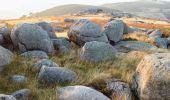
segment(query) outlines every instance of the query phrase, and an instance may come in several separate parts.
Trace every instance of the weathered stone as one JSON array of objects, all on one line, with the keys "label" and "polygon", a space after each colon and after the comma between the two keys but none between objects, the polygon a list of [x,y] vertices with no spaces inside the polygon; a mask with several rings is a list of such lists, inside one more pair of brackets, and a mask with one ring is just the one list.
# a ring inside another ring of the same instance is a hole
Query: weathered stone
[{"label": "weathered stone", "polygon": [[63,88],[62,88],[58,90],[57,91],[57,99],[60,100],[110,100],[110,99],[101,93],[91,88],[83,86],[68,86]]},{"label": "weathered stone", "polygon": [[87,42],[83,47],[80,54],[80,59],[84,61],[89,61],[96,62],[101,61],[108,60],[114,57],[116,53],[116,51],[110,44],[102,42],[93,41],[91,42]]},{"label": "weathered stone", "polygon": [[10,95],[0,94],[0,100],[16,100],[16,98]]},{"label": "weathered stone", "polygon": [[18,100],[29,100],[29,96],[31,95],[31,90],[29,89],[22,89],[17,91],[13,93],[12,92],[12,96],[13,96]]},{"label": "weathered stone", "polygon": [[170,53],[157,53],[153,54],[145,56],[143,60],[141,61],[137,67],[136,71],[133,77],[133,89],[136,90],[136,94],[137,92],[140,99],[141,100],[170,100],[170,65]]},{"label": "weathered stone", "polygon": [[29,52],[22,53],[21,56],[27,58],[34,58],[47,59],[48,58],[48,54],[47,56],[46,52],[40,51],[27,51]]},{"label": "weathered stone", "polygon": [[68,36],[70,40],[77,44],[77,45],[82,46],[87,42],[93,41],[108,42],[108,40],[105,34],[100,31],[102,31],[102,27],[98,25],[97,24],[85,19],[82,19],[73,24],[68,32]]},{"label": "weathered stone", "polygon": [[19,83],[26,82],[27,80],[27,78],[25,76],[21,75],[13,75],[11,78],[12,81]]},{"label": "weathered stone", "polygon": [[40,60],[33,65],[33,69],[34,71],[38,71],[39,72],[42,67],[42,66],[47,67],[59,67],[59,65],[52,61],[47,59],[44,59]]},{"label": "weathered stone", "polygon": [[68,69],[60,67],[44,67],[44,65],[41,69],[40,74],[39,72],[38,78],[39,82],[48,84],[52,84],[61,83],[73,81],[76,79],[76,75],[75,72],[72,71]]},{"label": "weathered stone", "polygon": [[53,44],[49,36],[48,35],[47,31],[43,30],[41,27],[36,24],[32,24],[24,23],[25,24],[20,24],[16,25],[12,31],[11,36],[10,34],[13,43],[15,47],[15,48],[19,48],[21,50],[19,51],[26,52],[28,49],[28,51],[37,50],[41,50],[46,52],[49,53],[53,52],[54,49]]}]

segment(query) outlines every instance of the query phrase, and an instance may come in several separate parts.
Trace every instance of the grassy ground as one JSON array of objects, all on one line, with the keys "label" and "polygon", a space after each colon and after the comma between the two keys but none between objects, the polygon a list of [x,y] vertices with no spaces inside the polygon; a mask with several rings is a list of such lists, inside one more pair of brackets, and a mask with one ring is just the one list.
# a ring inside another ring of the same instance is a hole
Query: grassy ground
[{"label": "grassy ground", "polygon": [[[74,46],[68,55],[54,55],[49,58],[58,64],[62,67],[66,67],[76,72],[78,77],[76,81],[71,83],[59,84],[51,86],[47,86],[46,84],[39,84],[37,80],[37,73],[35,73],[32,69],[32,65],[38,60],[36,59],[26,59],[21,57],[16,54],[15,53],[14,61],[9,65],[5,66],[5,68],[0,74],[0,93],[10,94],[11,93],[15,91],[20,89],[27,88],[31,89],[33,92],[31,96],[30,95],[30,100],[55,100],[56,98],[56,90],[61,87],[71,85],[86,85],[89,83],[95,82],[99,82],[101,79],[105,79],[107,77],[112,77],[121,79],[126,82],[131,83],[131,77],[136,67],[139,62],[147,53],[141,52],[131,52],[125,56],[115,57],[112,60],[95,63],[83,62],[79,60],[79,55],[78,57],[79,52],[79,48],[78,48]],[[28,81],[24,83],[18,84],[10,81],[9,79],[12,75],[16,75],[14,74],[26,75],[24,76],[28,77]],[[99,84],[95,84],[99,86],[101,85]]]}]

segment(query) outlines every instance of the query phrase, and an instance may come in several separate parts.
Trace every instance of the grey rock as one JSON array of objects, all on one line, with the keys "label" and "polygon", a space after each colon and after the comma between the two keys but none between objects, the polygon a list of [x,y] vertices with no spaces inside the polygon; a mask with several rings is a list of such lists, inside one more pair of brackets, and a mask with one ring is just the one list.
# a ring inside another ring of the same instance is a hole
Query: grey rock
[{"label": "grey rock", "polygon": [[120,52],[125,52],[125,53],[133,50],[142,51],[149,51],[150,49],[150,51],[154,49],[157,49],[157,47],[152,45],[151,44],[139,41],[121,41],[115,45],[114,48],[118,50]]},{"label": "grey rock", "polygon": [[11,78],[12,81],[19,83],[26,82],[27,80],[27,78],[25,76],[21,75],[13,75]]},{"label": "grey rock", "polygon": [[98,25],[97,24],[85,19],[82,19],[73,24],[68,32],[68,35],[69,39],[75,43],[80,46],[83,46],[86,42],[95,41],[108,42],[108,40],[106,36],[107,35],[101,32],[102,31],[102,27]]},{"label": "grey rock", "polygon": [[128,33],[141,32],[148,32],[148,30],[143,28],[133,27],[129,27],[128,32]]},{"label": "grey rock", "polygon": [[69,42],[66,38],[59,38],[57,39],[52,39],[54,47],[56,48],[54,49],[59,49],[59,47],[64,46],[68,48],[72,47],[71,46],[70,40]]},{"label": "grey rock", "polygon": [[53,28],[50,23],[44,22],[38,22],[40,23],[36,23],[41,27],[43,28],[41,29],[43,29],[47,32],[49,37],[52,39],[53,39],[57,38],[55,34],[55,32]]},{"label": "grey rock", "polygon": [[7,49],[6,49],[1,46],[0,47],[0,67],[5,66],[3,65],[7,65],[11,63],[13,59],[13,53]]},{"label": "grey rock", "polygon": [[48,84],[52,84],[61,83],[73,81],[76,79],[76,75],[75,72],[72,71],[68,69],[60,67],[44,67],[44,65],[41,69],[40,74],[39,72],[38,78],[39,82],[45,83]]},{"label": "grey rock", "polygon": [[105,27],[104,31],[102,32],[105,34],[106,34],[109,40],[110,41],[117,42],[121,40],[124,32],[124,22],[120,20],[114,20],[108,23],[107,24]]},{"label": "grey rock", "polygon": [[111,91],[111,96],[112,100],[116,99],[119,100],[132,100],[132,95],[130,87],[128,84],[118,79],[113,79],[115,78],[111,79],[107,79],[106,82],[107,86],[106,87],[108,91]]},{"label": "grey rock", "polygon": [[57,91],[57,99],[60,100],[110,100],[109,98],[102,94],[102,93],[95,90],[91,88],[83,86],[68,86],[63,88],[62,88],[58,90]]},{"label": "grey rock", "polygon": [[1,46],[4,42],[4,38],[3,35],[0,34],[0,44]]},{"label": "grey rock", "polygon": [[31,95],[31,90],[29,89],[22,89],[17,91],[13,93],[12,92],[12,96],[13,96],[18,100],[28,100],[30,95]]},{"label": "grey rock", "polygon": [[73,23],[76,21],[73,19],[66,18],[65,17],[64,22]]},{"label": "grey rock", "polygon": [[43,51],[27,51],[29,52],[22,53],[21,56],[27,58],[34,58],[47,59],[48,57],[47,53]]},{"label": "grey rock", "polygon": [[16,25],[12,31],[11,36],[10,34],[13,43],[15,47],[15,48],[19,48],[19,50],[23,52],[23,51],[28,50],[28,51],[33,50],[41,50],[46,52],[49,53],[53,52],[54,49],[53,44],[49,36],[48,35],[47,31],[43,30],[41,27],[36,24],[32,24],[24,23],[25,24],[20,24]]},{"label": "grey rock", "polygon": [[0,100],[16,100],[16,98],[10,95],[0,94]]},{"label": "grey rock", "polygon": [[11,42],[10,33],[11,33],[9,28],[6,26],[2,27],[0,27],[0,33],[3,37],[5,42],[9,42],[7,43]]},{"label": "grey rock", "polygon": [[138,95],[140,100],[170,100],[170,84],[169,86],[170,80],[170,53],[157,53],[149,55],[148,55],[144,57],[138,65],[134,75],[133,76],[133,81],[132,83],[133,89]]},{"label": "grey rock", "polygon": [[161,34],[160,30],[156,30],[151,33],[149,35],[150,38],[161,38],[162,36],[162,32]]},{"label": "grey rock", "polygon": [[84,61],[89,61],[96,62],[101,61],[108,60],[114,57],[116,53],[116,51],[110,44],[102,42],[93,41],[91,42],[87,42],[83,47],[81,50],[80,55],[80,59]]},{"label": "grey rock", "polygon": [[159,48],[162,48],[167,49],[168,44],[168,40],[165,38],[156,38],[154,39],[156,44]]},{"label": "grey rock", "polygon": [[59,65],[52,61],[48,59],[44,59],[37,61],[33,66],[33,70],[39,72],[42,67],[42,66],[49,67],[59,67]]},{"label": "grey rock", "polygon": [[58,50],[59,54],[61,55],[68,54],[70,51],[70,49],[65,46],[60,46]]}]

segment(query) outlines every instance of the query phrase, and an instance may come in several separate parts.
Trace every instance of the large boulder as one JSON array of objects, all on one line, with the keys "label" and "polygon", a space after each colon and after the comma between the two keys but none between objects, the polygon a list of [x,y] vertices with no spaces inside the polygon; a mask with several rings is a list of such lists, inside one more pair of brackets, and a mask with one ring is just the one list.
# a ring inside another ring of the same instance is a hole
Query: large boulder
[{"label": "large boulder", "polygon": [[108,40],[105,34],[100,31],[102,31],[102,27],[99,25],[97,25],[97,24],[85,19],[82,19],[73,24],[68,32],[68,36],[70,40],[76,43],[77,45],[82,46],[84,45],[84,43],[92,41],[108,42]]},{"label": "large boulder", "polygon": [[38,79],[40,83],[53,84],[68,82],[73,81],[76,79],[76,73],[68,69],[61,67],[47,67],[43,66],[40,71],[38,77]]},{"label": "large boulder", "polygon": [[148,55],[144,57],[144,58],[139,64],[137,67],[136,71],[133,77],[133,88],[136,92],[141,100],[170,100],[170,53],[156,53],[154,54]]},{"label": "large boulder", "polygon": [[40,71],[40,70],[43,66],[48,67],[59,67],[59,65],[52,61],[48,59],[44,59],[37,61],[33,66],[33,70],[36,71]]},{"label": "large boulder", "polygon": [[110,100],[109,98],[102,94],[102,93],[95,90],[91,88],[83,86],[68,86],[63,88],[62,88],[58,90],[57,91],[57,99],[60,100]]},{"label": "large boulder", "polygon": [[121,40],[124,32],[124,25],[125,25],[123,21],[119,20],[114,20],[108,23],[107,24],[105,27],[105,31],[104,29],[103,33],[106,34],[109,40],[110,41],[117,42]]},{"label": "large boulder", "polygon": [[36,58],[43,59],[47,59],[48,57],[47,53],[43,51],[39,51],[35,50],[34,51],[30,51],[22,53],[21,55],[22,57],[30,59],[31,58]]},{"label": "large boulder", "polygon": [[2,66],[6,65],[11,63],[13,59],[13,53],[7,49],[6,49],[1,46],[0,47],[0,71],[2,68]]},{"label": "large boulder", "polygon": [[29,96],[31,95],[31,90],[29,89],[22,89],[17,91],[13,93],[12,92],[12,96],[13,96],[18,100],[29,100]]},{"label": "large boulder", "polygon": [[48,35],[47,31],[43,30],[41,27],[36,24],[32,24],[24,23],[25,24],[20,24],[16,25],[12,31],[11,36],[10,34],[13,43],[15,47],[19,48],[20,51],[23,52],[31,50],[41,50],[46,52],[49,53],[53,52],[54,49],[53,44],[49,36]]},{"label": "large boulder", "polygon": [[11,95],[0,94],[0,100],[16,100],[16,98]]},{"label": "large boulder", "polygon": [[93,41],[91,42],[87,42],[83,47],[81,50],[80,55],[80,59],[84,61],[89,61],[96,62],[101,61],[108,60],[112,58],[113,58],[116,53],[116,50],[108,43]]},{"label": "large boulder", "polygon": [[52,39],[53,43],[55,49],[59,49],[59,47],[64,46],[68,48],[72,47],[71,46],[71,44],[69,40],[65,38],[58,38],[56,39]]},{"label": "large boulder", "polygon": [[119,52],[125,52],[126,53],[133,50],[142,51],[150,51],[156,49],[157,49],[157,47],[152,45],[151,44],[139,41],[122,41],[118,43],[114,46]]},{"label": "large boulder", "polygon": [[41,27],[43,28],[41,29],[43,29],[47,32],[49,37],[52,39],[53,39],[57,38],[55,32],[55,31],[51,25],[50,23],[44,22],[38,22],[40,23],[36,23]]}]

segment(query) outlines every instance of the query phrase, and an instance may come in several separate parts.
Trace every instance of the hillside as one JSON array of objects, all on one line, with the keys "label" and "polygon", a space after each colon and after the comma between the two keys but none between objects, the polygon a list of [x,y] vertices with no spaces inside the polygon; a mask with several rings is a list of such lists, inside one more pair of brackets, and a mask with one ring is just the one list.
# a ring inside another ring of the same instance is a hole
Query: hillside
[{"label": "hillside", "polygon": [[146,1],[142,1],[128,2],[119,3],[105,4],[101,6],[103,7],[112,8],[122,11],[133,14],[139,16],[149,18],[154,18],[164,20],[170,19],[170,13],[169,15],[170,11],[170,2],[159,1],[155,1],[145,0]]},{"label": "hillside", "polygon": [[89,9],[101,9],[105,11],[109,11],[107,12],[113,11],[117,12],[119,11],[108,8],[97,6],[86,5],[76,4],[72,4],[68,5],[64,5],[51,8],[41,12],[35,13],[34,16],[49,16],[64,15],[73,14]]}]

